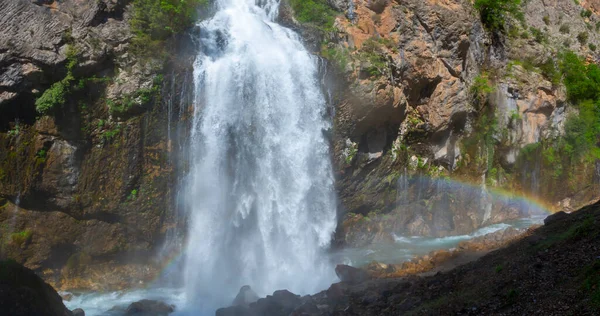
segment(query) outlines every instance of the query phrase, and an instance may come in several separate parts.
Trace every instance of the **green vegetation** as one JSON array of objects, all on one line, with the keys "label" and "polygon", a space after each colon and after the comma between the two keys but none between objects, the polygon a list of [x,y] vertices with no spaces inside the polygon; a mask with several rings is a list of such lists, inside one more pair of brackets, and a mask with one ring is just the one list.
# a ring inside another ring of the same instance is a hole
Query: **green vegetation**
[{"label": "green vegetation", "polygon": [[536,28],[532,27],[530,27],[530,31],[533,36],[535,41],[538,43],[542,44],[544,43],[548,43],[548,38],[546,34],[542,31]]},{"label": "green vegetation", "polygon": [[130,200],[134,200],[136,199],[138,194],[138,190],[137,189],[133,189],[130,193],[127,199]]},{"label": "green vegetation", "polygon": [[597,50],[597,46],[595,44],[591,43],[588,45],[588,46],[591,51],[595,52]]},{"label": "green vegetation", "polygon": [[582,16],[580,17],[586,18],[590,18],[592,15],[592,11],[588,9],[582,9],[580,15]]},{"label": "green vegetation", "polygon": [[545,15],[543,18],[543,20],[546,25],[550,25],[550,19],[548,15]]},{"label": "green vegetation", "polygon": [[349,53],[346,48],[341,48],[337,46],[330,46],[331,44],[323,44],[321,48],[321,56],[326,59],[333,63],[339,71],[344,72],[348,66],[349,60]]},{"label": "green vegetation", "polygon": [[332,31],[336,13],[325,0],[290,0],[290,4],[295,14],[297,20],[302,23],[308,23],[313,25],[323,31]]},{"label": "green vegetation", "polygon": [[491,84],[487,73],[483,72],[474,79],[473,83],[470,88],[471,93],[477,102],[481,104],[483,102],[487,99],[487,96],[495,91],[495,88]]},{"label": "green vegetation", "polygon": [[485,27],[492,31],[499,31],[504,29],[505,22],[508,17],[512,17],[521,20],[523,19],[523,14],[520,9],[521,0],[475,0],[474,7],[479,11],[481,20]]},{"label": "green vegetation", "polygon": [[140,89],[128,95],[125,95],[122,99],[114,100],[110,99],[106,101],[108,106],[111,113],[118,115],[124,115],[129,111],[136,106],[142,106],[147,104],[155,97],[159,95],[160,91],[160,87],[162,83],[163,78],[160,74],[154,78],[153,87]]},{"label": "green vegetation", "polygon": [[134,0],[132,17],[130,23],[134,37],[132,41],[133,52],[142,56],[153,56],[160,55],[164,50],[163,42],[174,34],[181,32],[192,26],[198,17],[199,8],[208,2],[204,0]]},{"label": "green vegetation", "polygon": [[358,144],[354,143],[351,143],[346,150],[345,155],[345,161],[347,165],[350,165],[354,159],[354,158],[358,152]]},{"label": "green vegetation", "polygon": [[582,32],[577,35],[577,38],[581,45],[585,45],[587,43],[589,36],[590,35],[586,32]]},{"label": "green vegetation", "polygon": [[120,133],[120,129],[121,129],[120,125],[118,125],[113,129],[104,131],[101,136],[106,142],[110,142]]},{"label": "green vegetation", "polygon": [[497,273],[501,273],[499,272],[503,271],[503,266],[501,265],[497,265],[495,268],[495,272]]},{"label": "green vegetation", "polygon": [[570,32],[570,27],[566,24],[562,24],[559,29],[559,32],[563,34],[569,34]]},{"label": "green vegetation", "polygon": [[75,79],[72,73],[73,68],[77,65],[77,56],[78,52],[74,47],[69,45],[67,49],[67,64],[66,62],[67,75],[61,80],[55,83],[42,94],[35,102],[37,112],[43,115],[46,115],[57,108],[65,104],[67,98],[72,89],[72,84]]},{"label": "green vegetation", "polygon": [[19,247],[30,240],[32,236],[32,231],[28,229],[26,229],[26,230],[14,233],[11,233],[10,238],[11,243],[12,243],[19,246]]},{"label": "green vegetation", "polygon": [[361,50],[358,55],[359,60],[367,64],[366,72],[371,76],[383,75],[387,74],[389,70],[388,67],[384,52],[382,50],[383,45],[380,41],[370,38],[363,43]]}]

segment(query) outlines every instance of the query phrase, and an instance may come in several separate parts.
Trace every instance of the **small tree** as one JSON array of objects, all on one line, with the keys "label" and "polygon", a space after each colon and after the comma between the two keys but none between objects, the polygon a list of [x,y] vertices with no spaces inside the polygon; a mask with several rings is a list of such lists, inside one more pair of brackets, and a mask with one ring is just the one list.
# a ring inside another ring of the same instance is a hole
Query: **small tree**
[{"label": "small tree", "polygon": [[503,30],[505,21],[508,16],[512,16],[516,18],[521,19],[523,15],[520,9],[521,0],[475,0],[474,6],[479,12],[482,23],[490,30],[494,31]]}]

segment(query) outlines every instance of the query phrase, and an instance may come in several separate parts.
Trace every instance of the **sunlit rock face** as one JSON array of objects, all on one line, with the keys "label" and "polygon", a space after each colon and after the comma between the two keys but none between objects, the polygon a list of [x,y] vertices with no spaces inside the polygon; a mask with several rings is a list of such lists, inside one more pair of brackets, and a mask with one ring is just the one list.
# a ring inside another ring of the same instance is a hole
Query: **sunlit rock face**
[{"label": "sunlit rock face", "polygon": [[[553,177],[554,168],[542,165],[541,158],[531,162],[520,152],[529,150],[540,156],[542,151],[534,145],[562,134],[565,119],[576,110],[567,100],[565,87],[554,82],[538,67],[566,46],[570,49],[594,59],[588,45],[580,43],[573,37],[582,32],[589,32],[589,43],[598,43],[598,33],[587,30],[594,21],[581,17],[581,9],[594,8],[592,2],[528,1],[523,6],[528,33],[531,28],[540,30],[548,37],[542,40],[505,34],[497,36],[485,30],[471,4],[460,1],[357,1],[336,1],[331,4],[346,14],[335,19],[337,31],[325,44],[322,52],[338,70],[337,79],[346,83],[335,86],[334,160],[338,177],[337,186],[342,207],[336,242],[357,240],[358,244],[391,239],[384,231],[431,236],[461,234],[489,224],[489,218],[500,221],[522,216],[526,211],[494,206],[475,217],[470,197],[443,211],[431,212],[430,207],[438,198],[424,199],[422,205],[398,206],[399,180],[402,176],[449,177],[477,186],[482,190],[498,188],[546,201],[548,209],[577,208],[598,198],[598,185],[593,180],[596,169],[593,163],[579,165],[568,190],[561,189],[561,181]],[[481,99],[474,98],[476,85],[487,80],[489,90]],[[568,20],[572,30],[568,35],[559,30]],[[365,240],[358,231],[369,231]]]}]

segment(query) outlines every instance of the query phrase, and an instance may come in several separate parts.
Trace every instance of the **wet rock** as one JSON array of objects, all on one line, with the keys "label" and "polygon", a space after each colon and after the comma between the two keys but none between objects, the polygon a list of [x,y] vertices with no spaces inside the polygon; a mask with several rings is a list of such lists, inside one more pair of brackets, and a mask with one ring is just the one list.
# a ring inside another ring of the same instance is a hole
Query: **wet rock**
[{"label": "wet rock", "polygon": [[256,316],[260,315],[279,316],[288,316],[290,314],[304,303],[300,297],[286,290],[280,290],[275,292],[271,295],[260,299],[256,302],[249,305],[238,305],[220,309],[216,311],[216,316]]},{"label": "wet rock", "polygon": [[142,301],[135,302],[130,305],[127,308],[124,315],[156,316],[165,316],[175,311],[175,306],[167,304],[163,302],[154,300],[140,300]]},{"label": "wet rock", "polygon": [[11,260],[6,261],[0,261],[0,314],[15,316],[27,316],[31,315],[42,316],[69,316],[73,314],[64,305],[61,298],[58,293],[31,270]]},{"label": "wet rock", "polygon": [[248,304],[256,302],[259,298],[257,294],[252,290],[250,286],[246,285],[242,287],[232,303],[232,306],[243,305],[248,305]]},{"label": "wet rock", "polygon": [[569,217],[569,214],[564,212],[565,211],[560,211],[545,218],[544,221],[544,225],[550,225],[550,224],[564,220]]},{"label": "wet rock", "polygon": [[353,267],[346,265],[337,265],[335,269],[336,274],[341,281],[346,283],[355,284],[361,283],[366,281],[370,278],[366,271]]},{"label": "wet rock", "polygon": [[73,316],[85,316],[85,313],[83,309],[79,308],[72,310],[72,312]]}]

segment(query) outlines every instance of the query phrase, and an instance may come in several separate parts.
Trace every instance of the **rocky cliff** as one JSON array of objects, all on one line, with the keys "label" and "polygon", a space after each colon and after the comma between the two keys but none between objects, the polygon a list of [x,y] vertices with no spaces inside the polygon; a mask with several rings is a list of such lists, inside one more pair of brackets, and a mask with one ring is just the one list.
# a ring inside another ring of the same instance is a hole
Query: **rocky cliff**
[{"label": "rocky cliff", "polygon": [[[3,256],[12,258],[37,271],[59,288],[87,288],[120,287],[154,278],[153,262],[168,236],[174,236],[178,223],[174,197],[178,171],[183,165],[177,163],[181,136],[185,132],[183,116],[191,102],[191,56],[186,44],[190,36],[183,35],[168,38],[171,58],[142,55],[133,51],[131,44],[134,37],[131,26],[132,4],[122,0],[82,1],[49,1],[8,0],[0,2],[0,207],[0,249]],[[48,100],[54,107],[47,111],[39,100]]]},{"label": "rocky cliff", "polygon": [[491,191],[502,190],[512,192],[512,198],[522,196],[547,202],[543,209],[573,209],[589,203],[598,197],[600,166],[596,157],[574,158],[554,145],[565,135],[565,121],[579,112],[578,104],[569,100],[563,79],[564,75],[562,56],[569,50],[594,62],[599,38],[595,3],[564,1],[525,1],[517,7],[514,15],[506,13],[501,27],[494,29],[482,22],[482,16],[471,1],[369,1],[329,1],[336,13],[334,22],[329,27],[319,19],[308,20],[303,16],[305,8],[294,1],[289,3],[300,29],[317,29],[321,36],[319,53],[328,60],[336,72],[332,91],[335,108],[334,159],[338,172],[338,190],[341,204],[337,243],[361,245],[376,241],[392,240],[392,234],[425,235],[441,236],[468,233],[479,227],[526,215],[528,211],[509,198],[498,198]]}]

